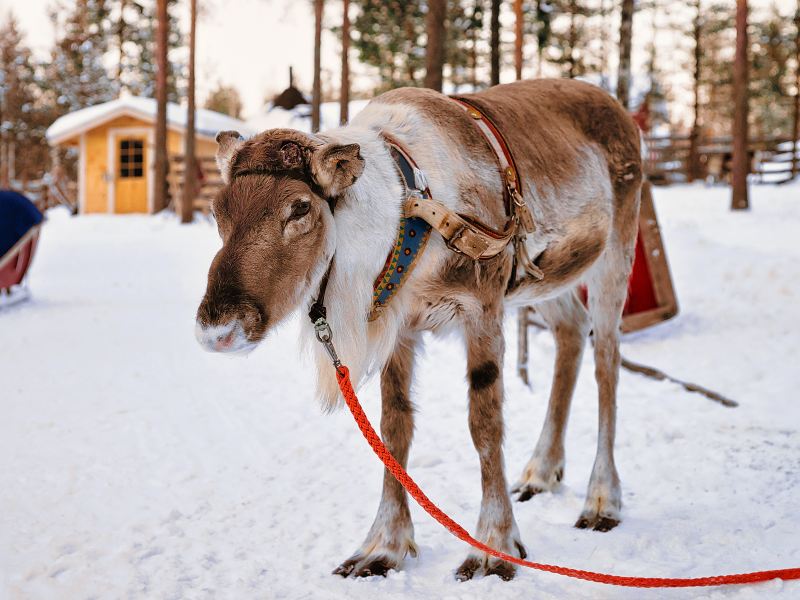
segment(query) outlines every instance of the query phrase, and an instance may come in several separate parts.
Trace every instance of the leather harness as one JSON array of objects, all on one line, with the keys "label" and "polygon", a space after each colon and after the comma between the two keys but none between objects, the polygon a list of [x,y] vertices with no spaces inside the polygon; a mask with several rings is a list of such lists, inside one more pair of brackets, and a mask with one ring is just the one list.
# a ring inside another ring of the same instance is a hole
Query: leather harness
[{"label": "leather harness", "polygon": [[[509,290],[515,285],[518,266],[522,266],[528,275],[537,280],[543,279],[543,273],[529,257],[524,243],[527,234],[535,232],[535,221],[522,195],[519,182],[519,174],[508,146],[500,132],[486,115],[464,98],[450,98],[469,115],[495,154],[504,185],[504,201],[508,221],[503,231],[498,231],[468,216],[457,213],[432,197],[425,175],[402,144],[387,134],[383,134],[404,186],[406,196],[394,246],[388,255],[383,269],[374,282],[372,303],[368,321],[377,319],[410,274],[427,243],[433,228],[439,233],[450,250],[476,260],[490,259],[501,253],[512,242],[514,246],[514,265],[509,283]],[[330,264],[309,314],[312,322],[316,323],[325,318],[324,296],[330,271]]]}]

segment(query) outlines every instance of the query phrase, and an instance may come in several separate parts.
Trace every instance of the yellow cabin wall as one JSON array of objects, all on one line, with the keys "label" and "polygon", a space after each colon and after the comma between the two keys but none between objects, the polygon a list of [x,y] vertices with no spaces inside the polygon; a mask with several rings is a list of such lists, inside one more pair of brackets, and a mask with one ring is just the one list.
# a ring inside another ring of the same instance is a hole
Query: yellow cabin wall
[{"label": "yellow cabin wall", "polygon": [[217,145],[215,141],[205,138],[198,138],[196,141],[196,155],[199,157],[213,157],[216,155]]},{"label": "yellow cabin wall", "polygon": [[[85,202],[82,208],[83,213],[107,213],[109,209],[109,177],[114,176],[115,165],[108,165],[109,153],[108,141],[110,129],[131,128],[154,128],[154,123],[131,117],[120,117],[98,127],[84,132],[85,144],[82,150],[84,152]],[[179,155],[184,153],[184,133],[170,129],[167,133],[167,147],[169,155]],[[215,155],[217,146],[215,141],[204,137],[198,137],[196,143],[196,152],[198,157],[211,157]],[[149,142],[146,149],[148,154],[155,151]],[[148,167],[147,172],[148,185],[152,172]]]},{"label": "yellow cabin wall", "polygon": [[[109,209],[109,200],[107,175],[113,175],[116,165],[109,166],[108,161],[109,156],[108,135],[110,129],[134,127],[139,128],[152,128],[152,123],[132,117],[119,117],[85,133],[86,138],[85,153],[85,185],[86,195],[84,213],[106,213]],[[148,144],[148,151],[151,150]]]},{"label": "yellow cabin wall", "polygon": [[108,185],[105,179],[107,164],[107,132],[103,129],[97,129],[86,132],[85,137],[85,145],[82,151],[86,153],[84,159],[85,171],[85,201],[82,212],[89,213],[108,212],[108,195],[107,191]]},{"label": "yellow cabin wall", "polygon": [[[168,151],[169,155],[183,155],[185,150],[184,145],[184,133],[170,130],[168,133]],[[195,152],[197,157],[214,157],[216,153],[217,145],[215,141],[210,139],[197,137],[195,144]]]}]

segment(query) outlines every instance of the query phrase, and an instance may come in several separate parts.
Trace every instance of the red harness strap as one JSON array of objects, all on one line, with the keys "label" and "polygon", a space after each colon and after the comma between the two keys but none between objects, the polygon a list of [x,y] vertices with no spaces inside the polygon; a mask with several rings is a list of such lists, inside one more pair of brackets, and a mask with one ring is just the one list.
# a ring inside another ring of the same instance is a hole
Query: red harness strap
[{"label": "red harness strap", "polygon": [[426,512],[457,537],[479,550],[503,560],[522,566],[574,578],[600,583],[627,587],[656,588],[698,587],[754,583],[768,581],[774,579],[793,580],[800,579],[800,568],[793,568],[749,573],[692,578],[670,578],[632,577],[606,574],[528,561],[494,549],[472,537],[466,529],[457,523],[439,508],[429,499],[385,446],[369,421],[360,404],[351,384],[347,367],[336,365],[339,386],[347,405],[354,417],[359,428],[369,444],[389,471],[403,487]]}]

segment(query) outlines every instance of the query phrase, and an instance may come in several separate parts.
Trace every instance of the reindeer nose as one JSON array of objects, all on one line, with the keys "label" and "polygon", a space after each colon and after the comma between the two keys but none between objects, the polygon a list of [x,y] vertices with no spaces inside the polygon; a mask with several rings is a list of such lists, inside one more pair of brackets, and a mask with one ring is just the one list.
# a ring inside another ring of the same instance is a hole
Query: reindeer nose
[{"label": "reindeer nose", "polygon": [[195,333],[198,341],[206,350],[214,352],[231,352],[241,349],[247,342],[242,325],[238,319],[234,319],[224,324],[218,325],[204,325],[199,319],[196,323]]}]

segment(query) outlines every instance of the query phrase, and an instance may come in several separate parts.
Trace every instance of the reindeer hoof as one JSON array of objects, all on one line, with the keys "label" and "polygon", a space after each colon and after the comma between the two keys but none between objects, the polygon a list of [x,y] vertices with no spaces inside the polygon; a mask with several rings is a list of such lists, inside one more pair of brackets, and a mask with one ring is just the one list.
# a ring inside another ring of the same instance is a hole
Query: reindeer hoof
[{"label": "reindeer hoof", "polygon": [[476,572],[481,568],[481,561],[476,557],[468,557],[456,571],[455,578],[461,582],[471,580]]},{"label": "reindeer hoof", "polygon": [[574,527],[581,529],[592,529],[599,532],[607,532],[619,525],[620,520],[609,516],[593,515],[595,516],[581,516],[576,523]]},{"label": "reindeer hoof", "polygon": [[345,561],[334,570],[332,574],[342,576],[344,579],[350,576],[357,577],[362,577],[381,576],[386,577],[388,572],[393,569],[397,569],[397,564],[387,556],[367,557],[360,555],[356,555]]},{"label": "reindeer hoof", "polygon": [[498,559],[492,558],[487,561],[477,557],[469,556],[456,571],[455,576],[456,580],[460,582],[464,582],[472,579],[479,571],[483,570],[486,577],[487,576],[495,575],[508,582],[514,578],[516,571],[515,565]]},{"label": "reindeer hoof", "polygon": [[486,569],[486,576],[496,575],[504,581],[509,581],[513,579],[516,573],[516,567],[511,563],[500,561]]},{"label": "reindeer hoof", "polygon": [[525,502],[529,500],[534,496],[543,493],[548,490],[540,487],[531,485],[525,485],[518,488],[514,488],[511,493],[517,493],[519,494],[516,499],[516,501],[521,502]]},{"label": "reindeer hoof", "polygon": [[[456,571],[455,576],[456,580],[462,582],[467,581],[472,579],[477,572],[483,571],[486,576],[496,575],[505,581],[509,581],[514,578],[516,571],[516,566],[512,563],[501,560],[492,556],[481,553],[480,556],[470,554]],[[512,543],[521,559],[527,558],[527,553],[523,544],[519,540],[515,539]],[[505,552],[512,553],[512,549]]]},{"label": "reindeer hoof", "polygon": [[384,557],[380,557],[369,562],[357,570],[354,575],[356,577],[362,577],[381,576],[386,577],[388,571],[394,568],[394,566],[388,558]]},{"label": "reindeer hoof", "polygon": [[511,490],[512,494],[518,494],[516,500],[519,502],[524,502],[529,500],[534,496],[542,493],[555,491],[559,486],[564,474],[563,460],[551,467],[547,468],[542,467],[536,459],[532,459],[529,464],[525,469],[520,479]]},{"label": "reindeer hoof", "polygon": [[354,569],[360,558],[358,557],[354,557],[345,561],[332,571],[332,574],[341,576],[345,578],[351,574]]}]

